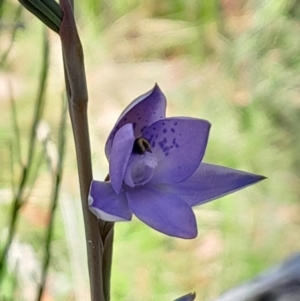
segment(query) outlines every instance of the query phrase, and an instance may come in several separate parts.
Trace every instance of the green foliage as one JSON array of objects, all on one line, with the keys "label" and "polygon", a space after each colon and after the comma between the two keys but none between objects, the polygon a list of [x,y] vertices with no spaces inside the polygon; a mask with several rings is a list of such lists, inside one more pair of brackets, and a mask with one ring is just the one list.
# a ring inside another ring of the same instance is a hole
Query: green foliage
[{"label": "green foliage", "polygon": [[[198,301],[212,299],[223,291],[248,279],[300,248],[299,239],[299,174],[300,166],[299,153],[300,145],[299,128],[300,68],[299,51],[300,47],[298,1],[243,1],[235,7],[216,1],[91,1],[76,1],[76,10],[85,53],[90,93],[90,122],[95,177],[107,175],[107,164],[102,150],[109,131],[119,113],[132,98],[146,91],[157,81],[168,96],[168,115],[189,115],[208,119],[213,124],[205,161],[263,174],[269,178],[264,183],[195,209],[199,225],[199,237],[191,241],[175,240],[156,233],[138,221],[116,225],[112,281],[112,300],[170,300],[196,289]],[[54,233],[52,239],[53,257],[49,270],[49,283],[53,285],[50,294],[57,300],[84,300],[87,292],[85,250],[78,194],[73,144],[69,143],[65,162],[64,181],[59,210],[54,223]],[[24,11],[22,15],[26,30],[18,34],[4,70],[17,78],[19,85],[13,85],[20,128],[20,140],[12,143],[12,157],[16,158],[18,143],[28,148],[27,134],[30,130],[34,93],[40,55],[37,48],[41,31],[40,23]],[[45,162],[39,170],[40,184],[33,187],[34,200],[38,199],[37,213],[30,215],[30,206],[21,213],[18,237],[24,244],[31,244],[38,261],[43,262],[45,221],[42,217],[48,199],[45,184],[49,182],[47,166]],[[44,116],[56,134],[58,129],[61,96],[63,81],[58,38],[53,35],[51,39],[52,60]],[[0,155],[1,161],[0,190],[1,194],[10,188],[12,167],[9,145],[15,135],[11,120],[11,105],[3,96],[0,100],[1,111],[0,132]],[[10,202],[0,204],[0,235],[5,238]],[[15,283],[20,277],[20,271],[9,271],[5,280],[5,296],[10,296]],[[16,7],[12,2],[4,2],[6,11],[13,12],[1,20],[13,20]],[[34,169],[38,169],[39,163],[36,157],[33,163]],[[41,224],[36,221],[35,216],[41,216]],[[39,144],[38,154],[44,149]],[[4,33],[11,38],[12,31]],[[68,141],[72,138],[68,128]],[[15,160],[12,168],[18,169]],[[22,293],[16,289],[21,300]],[[54,143],[58,140],[53,134]]]}]

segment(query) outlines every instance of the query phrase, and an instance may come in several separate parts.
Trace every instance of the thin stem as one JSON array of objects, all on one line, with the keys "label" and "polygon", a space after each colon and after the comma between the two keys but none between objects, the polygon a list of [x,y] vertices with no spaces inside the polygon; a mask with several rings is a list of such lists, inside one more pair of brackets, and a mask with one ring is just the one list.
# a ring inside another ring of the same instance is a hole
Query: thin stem
[{"label": "thin stem", "polygon": [[[59,161],[58,166],[53,167],[53,163],[49,157],[49,170],[55,170],[55,174],[53,174],[53,187],[50,208],[50,218],[46,234],[44,249],[44,257],[41,275],[41,280],[40,284],[38,288],[38,292],[36,300],[39,301],[41,300],[45,286],[48,269],[51,258],[51,243],[53,235],[55,214],[57,205],[61,182],[63,170],[64,153],[65,145],[66,111],[67,113],[66,106],[64,106],[60,122],[58,143],[59,141],[58,150]],[[45,153],[47,157],[47,148],[47,140],[45,143]]]},{"label": "thin stem", "polygon": [[114,228],[114,223],[108,222],[106,222],[99,220],[99,231],[102,238],[103,244],[104,245],[103,250],[103,285],[105,300],[108,301],[110,300],[110,292],[111,272],[112,262],[113,250]]},{"label": "thin stem", "polygon": [[17,160],[18,164],[22,165],[21,152],[21,145],[20,141],[21,141],[20,131],[20,127],[18,121],[16,107],[15,101],[12,90],[11,84],[9,84],[10,98],[11,107],[12,117],[12,124],[15,138],[16,142],[16,152]]},{"label": "thin stem", "polygon": [[85,228],[86,242],[90,282],[91,296],[92,301],[109,301],[110,297],[110,281],[113,239],[113,223],[98,222],[97,218],[89,211],[88,202],[89,187],[92,180],[91,156],[88,125],[87,110],[87,104],[88,100],[82,46],[77,31],[73,14],[74,0],[60,0],[61,8],[63,12],[62,24],[58,23],[61,19],[61,15],[47,4],[54,0],[42,0],[41,3],[37,0],[18,0],[52,29],[59,33],[62,41],[65,80],[69,109],[75,144],[82,206]]},{"label": "thin stem", "polygon": [[[15,25],[13,27],[9,44],[7,48],[3,54],[2,55],[0,62],[0,67],[2,67],[4,66],[9,55],[13,46],[17,32],[17,30],[21,28],[21,26],[19,26],[18,27],[17,22],[19,22],[23,8],[21,6],[19,7],[18,7],[15,13],[14,21]],[[1,15],[0,18],[1,20]]]},{"label": "thin stem", "polygon": [[28,180],[30,170],[32,166],[32,161],[34,156],[34,152],[36,139],[36,128],[37,124],[41,117],[44,105],[44,97],[47,79],[48,78],[49,56],[49,47],[48,38],[46,34],[44,35],[43,56],[43,63],[41,72],[41,76],[39,78],[39,88],[36,101],[35,108],[34,119],[31,127],[30,134],[29,145],[26,163],[22,168],[22,171],[20,181],[12,202],[11,215],[10,213],[11,218],[9,227],[7,240],[4,246],[0,255],[0,284],[3,279],[4,266],[6,261],[6,258],[12,242],[13,238],[15,234],[19,211],[23,204],[23,197],[24,189]]},{"label": "thin stem", "polygon": [[91,298],[92,301],[105,301],[102,270],[103,268],[103,242],[100,236],[97,218],[89,211],[88,204],[88,197],[90,184],[92,180],[92,174],[91,157],[87,111],[88,95],[87,91],[82,46],[77,31],[73,14],[73,10],[68,0],[62,0],[61,4],[64,14],[60,30],[60,34],[62,43],[67,96],[69,105],[69,111],[72,125],[75,144],[77,160],[80,190],[85,229],[86,242],[90,282]]}]

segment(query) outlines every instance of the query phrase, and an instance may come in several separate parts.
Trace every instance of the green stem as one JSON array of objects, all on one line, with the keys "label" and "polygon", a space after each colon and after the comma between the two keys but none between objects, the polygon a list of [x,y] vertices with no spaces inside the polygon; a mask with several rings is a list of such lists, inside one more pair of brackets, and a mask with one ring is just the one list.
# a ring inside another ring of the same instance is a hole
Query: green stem
[{"label": "green stem", "polygon": [[[8,47],[7,48],[2,55],[0,62],[0,67],[3,67],[5,64],[7,60],[13,46],[16,36],[18,29],[20,29],[20,26],[17,25],[17,22],[21,21],[20,20],[23,8],[21,7],[22,6],[18,7],[15,13],[14,21],[15,25],[13,27],[11,34],[11,36]],[[1,15],[0,18],[1,20]]]},{"label": "green stem", "polygon": [[24,205],[23,201],[24,189],[29,178],[30,169],[31,169],[33,160],[36,140],[36,127],[38,123],[41,118],[44,105],[44,97],[48,75],[49,59],[49,44],[47,35],[45,33],[44,37],[43,54],[43,63],[40,77],[38,86],[39,88],[36,101],[35,108],[34,119],[31,128],[30,132],[29,145],[27,156],[27,160],[22,168],[22,172],[20,180],[17,191],[15,194],[12,204],[11,215],[10,213],[11,219],[9,227],[7,240],[2,250],[0,257],[0,284],[3,279],[4,266],[6,261],[6,258],[10,248],[13,238],[15,234],[19,211],[19,209]]},{"label": "green stem", "polygon": [[19,0],[20,3],[37,17],[45,24],[50,28],[57,33],[58,33],[60,28],[62,17],[63,19],[63,14],[59,5],[53,0]]},{"label": "green stem", "polygon": [[[53,174],[53,187],[50,208],[50,218],[49,223],[47,229],[44,248],[44,257],[41,275],[41,281],[39,286],[36,300],[39,301],[41,300],[45,286],[48,269],[51,257],[51,243],[53,235],[54,225],[54,219],[57,206],[58,198],[60,189],[63,170],[64,152],[65,146],[65,142],[66,112],[68,111],[64,107],[62,112],[59,130],[59,136],[58,140],[59,142],[58,149],[59,161],[58,166],[55,166],[55,174]],[[51,158],[49,161],[49,170],[52,170]],[[45,153],[47,157],[47,152],[46,148],[47,140],[45,143]]]}]

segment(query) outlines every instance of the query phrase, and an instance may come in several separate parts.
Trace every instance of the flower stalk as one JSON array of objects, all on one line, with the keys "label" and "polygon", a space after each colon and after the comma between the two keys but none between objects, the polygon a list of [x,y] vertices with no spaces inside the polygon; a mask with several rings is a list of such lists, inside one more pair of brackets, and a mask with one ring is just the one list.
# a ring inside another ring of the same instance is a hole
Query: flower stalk
[{"label": "flower stalk", "polygon": [[74,137],[78,169],[80,191],[84,221],[90,283],[91,297],[91,301],[109,301],[110,297],[110,280],[112,255],[113,233],[113,223],[100,221],[90,212],[87,201],[88,197],[90,184],[92,180],[92,170],[87,111],[88,97],[85,73],[83,52],[80,40],[78,35],[73,13],[74,4],[72,0],[61,0],[60,5],[53,0],[19,0],[21,4],[34,14],[45,24],[60,35],[62,47],[64,66],[66,91],[67,95],[69,111]]},{"label": "flower stalk", "polygon": [[92,180],[92,174],[91,157],[87,111],[88,97],[85,74],[83,53],[81,43],[77,31],[71,5],[67,0],[63,0],[60,2],[64,15],[59,32],[62,44],[64,65],[66,86],[69,109],[75,143],[82,206],[85,228],[86,242],[90,282],[91,296],[91,301],[107,301],[108,292],[104,293],[103,256],[105,245],[105,241],[101,235],[103,227],[89,210],[87,200],[89,191],[89,187]]}]

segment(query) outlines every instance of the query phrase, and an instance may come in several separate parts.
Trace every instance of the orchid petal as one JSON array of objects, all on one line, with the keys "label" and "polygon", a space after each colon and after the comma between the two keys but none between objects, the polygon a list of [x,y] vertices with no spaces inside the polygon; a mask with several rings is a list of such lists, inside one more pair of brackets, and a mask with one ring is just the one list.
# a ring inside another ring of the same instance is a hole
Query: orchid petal
[{"label": "orchid petal", "polygon": [[131,155],[134,142],[135,138],[133,132],[132,124],[127,124],[120,128],[114,137],[111,153],[110,163],[109,168],[109,172],[111,180],[111,184],[117,194],[120,193],[127,165]]},{"label": "orchid petal", "polygon": [[158,165],[152,178],[153,183],[177,183],[183,181],[192,175],[198,167],[204,155],[207,143],[210,128],[210,124],[208,121],[194,118],[167,118],[156,122],[143,131],[143,137],[149,141],[153,154],[158,158]]},{"label": "orchid petal", "polygon": [[143,185],[147,183],[152,177],[155,169],[157,165],[157,160],[155,156],[151,153],[146,152],[144,155],[140,155],[134,154],[131,156],[127,166],[126,172],[124,177],[124,181],[128,186],[133,187],[137,185]]},{"label": "orchid petal", "polygon": [[237,170],[216,165],[201,163],[199,167],[193,175],[185,181],[174,185],[169,185],[171,193],[179,194],[190,206],[196,206],[208,202],[226,195],[265,179],[265,177],[258,175]]},{"label": "orchid petal", "polygon": [[156,121],[165,117],[166,105],[166,99],[164,95],[157,84],[156,84],[153,89],[142,95],[133,101],[123,112],[119,118],[109,136],[105,148],[105,152],[108,159],[111,155],[111,150],[114,137],[117,131],[124,125],[128,123],[133,123],[134,134],[136,138],[141,137],[141,132],[143,128],[150,125]]},{"label": "orchid petal", "polygon": [[113,189],[110,182],[92,181],[88,198],[90,211],[94,214],[99,218],[103,220],[112,222],[119,221],[129,221],[132,217],[132,213],[129,208],[127,199],[124,193],[119,194],[117,195]]},{"label": "orchid petal", "polygon": [[171,193],[167,193],[158,186],[157,187],[146,185],[129,189],[126,193],[129,205],[133,213],[140,219],[151,227],[161,232],[171,236],[186,238],[193,238],[197,236],[197,227],[194,213],[193,212],[189,205],[176,194]]}]

